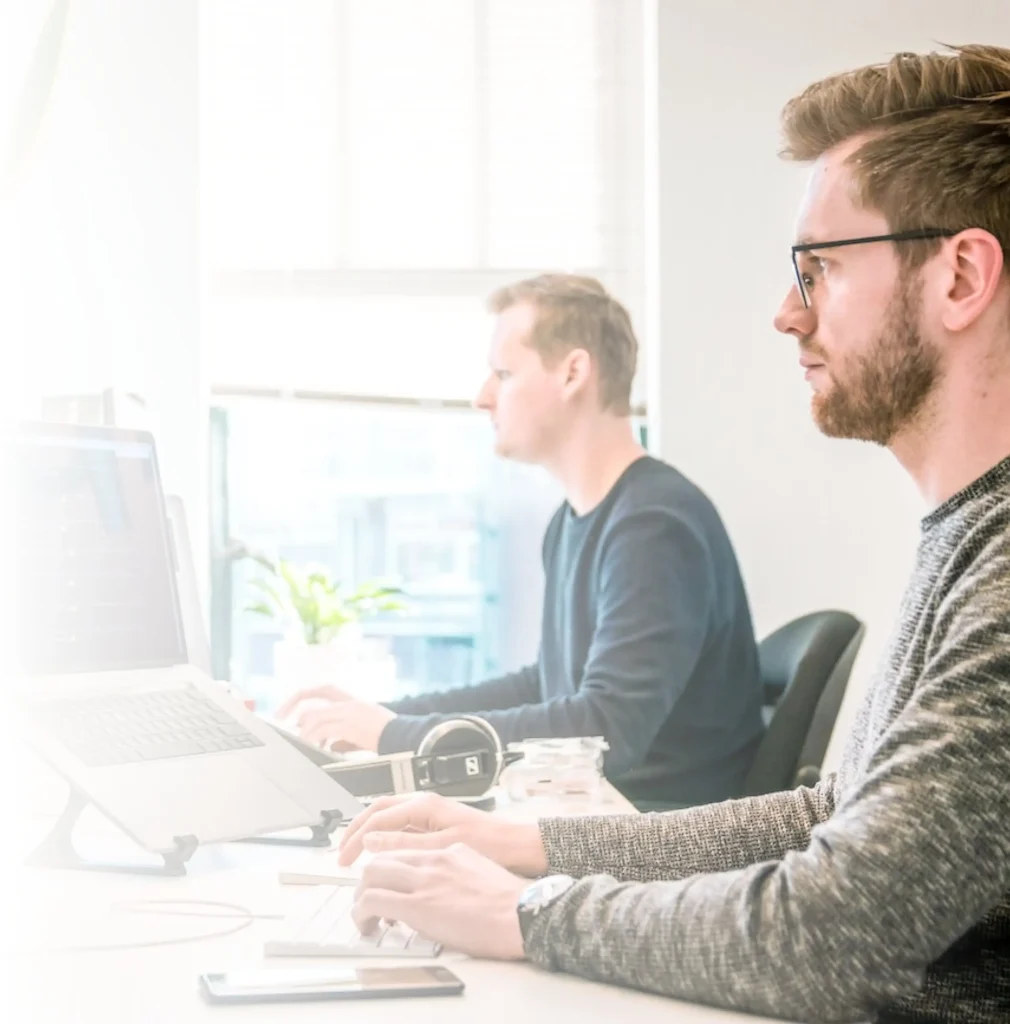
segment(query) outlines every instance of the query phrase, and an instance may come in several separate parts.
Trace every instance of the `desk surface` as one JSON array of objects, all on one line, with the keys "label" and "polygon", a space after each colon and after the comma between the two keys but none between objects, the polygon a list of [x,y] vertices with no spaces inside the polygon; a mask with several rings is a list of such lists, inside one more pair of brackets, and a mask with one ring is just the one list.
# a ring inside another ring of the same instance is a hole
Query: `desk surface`
[{"label": "desk surface", "polygon": [[[197,850],[186,878],[163,878],[19,868],[4,874],[11,887],[3,956],[16,1020],[65,1024],[158,1024],[229,1019],[303,1021],[375,1022],[410,1016],[411,1024],[493,1024],[518,1020],[615,1020],[628,1014],[640,1024],[713,1024],[717,1022],[762,1023],[759,1019],[544,972],[527,964],[501,964],[445,954],[438,959],[462,978],[467,988],[463,997],[286,1004],[217,1007],[206,1004],[197,992],[197,975],[230,967],[324,965],[334,961],[262,958],[262,944],[277,920],[259,919],[233,935],[149,948],[55,952],[54,948],[144,943],[205,934],[243,923],[241,918],[220,920],[130,911],[140,901],[154,901],[153,911],[175,909],[156,901],[216,900],[235,904],[258,915],[282,915],[296,893],[276,881],[279,869],[333,862],[329,851],[230,844]],[[609,786],[599,804],[538,799],[504,807],[497,812],[528,820],[547,814],[626,813],[633,809]],[[49,821],[36,818],[35,830],[44,832]]]}]

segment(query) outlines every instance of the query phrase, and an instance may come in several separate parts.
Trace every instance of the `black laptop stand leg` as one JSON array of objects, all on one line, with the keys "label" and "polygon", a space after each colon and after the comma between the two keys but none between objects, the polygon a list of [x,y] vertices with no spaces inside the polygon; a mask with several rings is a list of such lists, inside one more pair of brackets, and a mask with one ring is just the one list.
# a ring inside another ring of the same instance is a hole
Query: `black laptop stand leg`
[{"label": "black laptop stand leg", "polygon": [[121,863],[92,861],[82,858],[75,848],[73,842],[73,831],[78,819],[89,801],[75,789],[71,788],[65,808],[50,832],[46,837],[26,859],[25,863],[32,866],[67,869],[136,874],[180,876],[186,874],[186,862],[190,859],[198,844],[193,836],[175,837],[173,851],[160,853],[162,864]]},{"label": "black laptop stand leg", "polygon": [[344,817],[340,811],[321,811],[322,820],[317,824],[310,826],[310,836],[306,837],[273,836],[269,835],[248,837],[237,840],[237,842],[276,845],[306,847],[327,847],[331,845],[331,836]]}]

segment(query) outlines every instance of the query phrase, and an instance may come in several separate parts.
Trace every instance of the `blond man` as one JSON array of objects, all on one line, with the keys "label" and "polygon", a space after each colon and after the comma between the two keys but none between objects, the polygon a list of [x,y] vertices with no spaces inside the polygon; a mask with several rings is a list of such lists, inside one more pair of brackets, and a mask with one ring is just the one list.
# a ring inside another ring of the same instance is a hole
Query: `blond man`
[{"label": "blond man", "polygon": [[629,797],[670,806],[702,803],[739,795],[763,730],[757,653],[747,598],[730,539],[711,501],[678,470],[648,455],[633,435],[630,397],[638,346],[627,311],[596,279],[551,273],[495,291],[487,305],[496,318],[489,358],[489,373],[475,401],[491,417],[499,455],[544,467],[560,483],[566,498],[548,526],[543,543],[545,588],[538,662],[501,678],[383,706],[352,700],[332,687],[297,694],[281,714],[290,714],[304,698],[330,697],[329,705],[297,715],[304,737],[318,743],[338,743],[385,753],[415,749],[428,730],[452,714],[476,713],[493,725],[504,742],[535,737],[602,736],[609,744],[604,770]]}]

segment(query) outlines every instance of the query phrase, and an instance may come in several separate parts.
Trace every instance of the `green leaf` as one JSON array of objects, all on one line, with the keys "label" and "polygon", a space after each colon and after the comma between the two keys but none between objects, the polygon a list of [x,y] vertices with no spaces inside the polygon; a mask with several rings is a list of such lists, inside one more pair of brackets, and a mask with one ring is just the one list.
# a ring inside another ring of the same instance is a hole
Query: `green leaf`
[{"label": "green leaf", "polygon": [[318,566],[299,567],[281,558],[274,564],[264,557],[250,554],[251,558],[267,569],[282,586],[277,586],[273,581],[261,578],[252,579],[249,585],[267,599],[251,603],[248,610],[260,615],[282,617],[293,616],[298,622],[306,642],[312,644],[326,642],[334,638],[347,624],[378,613],[404,610],[406,606],[398,597],[403,593],[401,588],[369,580],[344,593],[342,582],[334,580],[328,569]]},{"label": "green leaf", "polygon": [[244,610],[249,613],[264,616],[270,618],[275,618],[276,614],[275,610],[272,606],[265,602],[257,602],[246,605]]},{"label": "green leaf", "polygon": [[327,573],[319,571],[311,572],[307,577],[307,581],[310,586],[316,587],[328,593],[333,594],[339,589],[339,584],[334,583]]}]

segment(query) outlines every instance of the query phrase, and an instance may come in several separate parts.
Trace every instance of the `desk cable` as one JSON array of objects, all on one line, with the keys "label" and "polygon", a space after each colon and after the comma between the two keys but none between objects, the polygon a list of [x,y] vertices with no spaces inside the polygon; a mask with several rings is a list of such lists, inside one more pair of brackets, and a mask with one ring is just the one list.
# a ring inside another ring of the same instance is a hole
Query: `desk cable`
[{"label": "desk cable", "polygon": [[132,942],[100,944],[87,944],[51,947],[47,946],[27,951],[15,951],[15,955],[59,954],[71,953],[123,951],[186,944],[207,939],[226,937],[240,932],[257,920],[284,920],[285,914],[258,914],[239,904],[214,900],[187,900],[165,899],[161,900],[119,901],[112,904],[110,910],[128,913],[141,913],[172,916],[185,916],[231,920],[238,919],[236,923],[216,930],[181,936]]}]

